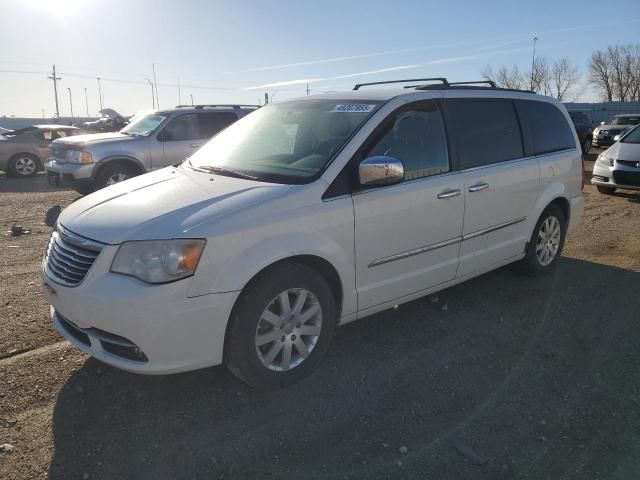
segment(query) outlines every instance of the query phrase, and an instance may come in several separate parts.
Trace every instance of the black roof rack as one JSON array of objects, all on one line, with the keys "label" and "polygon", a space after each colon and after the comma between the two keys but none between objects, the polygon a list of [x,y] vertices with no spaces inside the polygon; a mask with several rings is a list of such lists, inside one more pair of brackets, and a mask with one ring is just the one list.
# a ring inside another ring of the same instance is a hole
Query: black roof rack
[{"label": "black roof rack", "polygon": [[491,80],[482,80],[478,81],[473,81],[455,82],[451,82],[450,85],[472,85],[483,84],[487,84],[493,88],[498,88],[496,84]]},{"label": "black roof rack", "polygon": [[412,79],[385,81],[356,84],[353,90],[359,90],[360,87],[364,86],[388,84],[414,82],[418,82],[437,81],[442,83],[436,84],[422,84],[410,85],[402,87],[406,89],[425,90],[462,89],[472,89],[510,91],[524,93],[537,93],[531,90],[514,89],[498,87],[492,80],[469,81],[457,82],[450,82],[445,78],[439,77],[434,78]]},{"label": "black roof rack", "polygon": [[449,84],[446,78],[440,77],[436,77],[432,78],[423,78],[411,79],[397,80],[385,81],[373,82],[357,84],[354,86],[353,90],[359,90],[361,87],[366,86],[378,85],[400,83],[415,82],[438,81],[442,83],[442,86],[448,86]]},{"label": "black roof rack", "polygon": [[232,104],[203,104],[201,105],[178,105],[174,108],[191,108],[195,109],[216,108],[232,108],[236,109],[249,108],[259,108],[259,105],[254,105]]}]

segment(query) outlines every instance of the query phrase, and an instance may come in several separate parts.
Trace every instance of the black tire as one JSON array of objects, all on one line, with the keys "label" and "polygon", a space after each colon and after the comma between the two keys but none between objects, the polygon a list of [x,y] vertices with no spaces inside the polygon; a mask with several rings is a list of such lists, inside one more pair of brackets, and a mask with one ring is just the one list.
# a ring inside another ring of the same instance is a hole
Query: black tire
[{"label": "black tire", "polygon": [[[565,216],[562,210],[557,206],[552,204],[546,208],[540,217],[533,231],[532,235],[528,244],[525,258],[520,261],[518,265],[521,272],[531,276],[536,276],[546,274],[551,272],[556,268],[558,261],[561,256],[565,241],[567,224]],[[551,262],[544,266],[539,259],[536,250],[537,242],[541,227],[549,217],[554,217],[558,220],[560,227],[560,239],[558,249]]]},{"label": "black tire", "polygon": [[35,176],[41,169],[41,164],[38,157],[29,153],[20,153],[11,157],[9,164],[9,172],[13,177],[26,178]]},{"label": "black tire", "polygon": [[598,185],[596,186],[598,191],[599,192],[603,194],[610,195],[614,194],[617,189],[618,188],[612,187],[607,187]]},{"label": "black tire", "polygon": [[95,191],[95,188],[93,183],[89,182],[75,183],[75,181],[72,185],[73,190],[83,195],[87,195]]},{"label": "black tire", "polygon": [[110,178],[117,176],[125,177],[120,180],[120,182],[138,175],[139,173],[136,169],[128,165],[120,163],[115,163],[104,166],[97,174],[95,182],[95,190],[98,190],[110,185]]},{"label": "black tire", "polygon": [[582,151],[584,154],[588,154],[591,148],[592,143],[591,138],[587,137],[583,140],[582,145]]},{"label": "black tire", "polygon": [[[229,370],[240,379],[254,388],[264,390],[281,388],[293,384],[312,372],[323,358],[330,344],[337,321],[336,300],[325,278],[315,270],[305,265],[293,262],[281,262],[271,267],[251,281],[241,293],[232,312],[225,341],[224,362]],[[306,289],[314,295],[320,305],[322,318],[320,333],[314,346],[308,355],[300,364],[285,371],[275,371],[268,368],[259,357],[256,345],[256,338],[258,326],[264,311],[279,294],[290,289]]]}]

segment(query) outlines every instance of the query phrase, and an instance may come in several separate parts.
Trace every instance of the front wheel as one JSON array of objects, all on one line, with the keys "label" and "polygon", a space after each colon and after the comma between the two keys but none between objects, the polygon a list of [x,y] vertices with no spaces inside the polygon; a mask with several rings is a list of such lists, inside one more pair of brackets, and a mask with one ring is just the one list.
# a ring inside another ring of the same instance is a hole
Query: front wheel
[{"label": "front wheel", "polygon": [[555,267],[561,255],[565,240],[566,232],[566,220],[563,212],[557,205],[549,205],[540,217],[535,227],[528,245],[526,255],[520,264],[522,271],[527,274],[534,276],[551,272]]},{"label": "front wheel", "polygon": [[333,335],[337,319],[336,301],[331,289],[322,275],[308,266],[292,262],[283,262],[267,270],[245,288],[238,299],[231,317],[225,344],[224,362],[235,375],[248,384],[259,389],[271,389],[283,387],[294,383],[313,371],[325,355]]},{"label": "front wheel", "polygon": [[588,154],[591,148],[592,143],[591,139],[587,137],[588,138],[585,138],[582,144],[582,151],[584,154]]},{"label": "front wheel", "polygon": [[129,166],[116,163],[112,165],[108,165],[101,169],[96,178],[95,185],[96,190],[122,182],[137,175],[137,172]]}]

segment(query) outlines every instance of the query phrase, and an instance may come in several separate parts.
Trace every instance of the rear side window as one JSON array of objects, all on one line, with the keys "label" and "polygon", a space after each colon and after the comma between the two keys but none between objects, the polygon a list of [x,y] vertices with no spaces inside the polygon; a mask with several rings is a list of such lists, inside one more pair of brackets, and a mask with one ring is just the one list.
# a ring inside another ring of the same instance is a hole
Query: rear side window
[{"label": "rear side window", "polygon": [[200,132],[200,138],[210,138],[237,120],[236,114],[231,112],[208,112],[199,114]]},{"label": "rear side window", "polygon": [[530,101],[518,101],[517,103],[525,136],[525,140],[527,147],[528,155],[539,155],[564,150],[576,148],[573,130],[560,110],[552,104],[544,102]]},{"label": "rear side window", "polygon": [[450,99],[446,101],[447,107],[447,125],[452,134],[457,151],[460,169],[482,166],[520,158],[524,156],[519,124],[513,103],[509,100]]},{"label": "rear side window", "polygon": [[199,139],[198,122],[196,114],[186,114],[184,115],[179,115],[169,122],[163,131],[162,136],[162,141],[181,141]]}]

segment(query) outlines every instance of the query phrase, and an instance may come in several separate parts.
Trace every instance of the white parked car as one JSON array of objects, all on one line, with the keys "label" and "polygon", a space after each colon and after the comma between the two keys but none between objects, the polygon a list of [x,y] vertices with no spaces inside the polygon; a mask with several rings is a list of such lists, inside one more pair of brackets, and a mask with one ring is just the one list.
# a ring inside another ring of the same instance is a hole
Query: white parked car
[{"label": "white parked car", "polygon": [[129,371],[153,374],[178,372],[225,363],[240,378],[259,389],[287,385],[313,370],[327,351],[335,327],[421,297],[516,261],[533,275],[555,269],[567,234],[579,222],[583,211],[581,149],[566,109],[557,100],[521,91],[448,83],[428,84],[426,79],[410,89],[363,90],[319,95],[269,105],[248,115],[216,136],[183,164],[136,177],[79,199],[61,213],[43,262],[43,279],[55,326],[71,343],[104,362]]},{"label": "white parked car", "polygon": [[594,164],[591,183],[595,185],[600,193],[608,194],[612,194],[619,188],[635,190],[640,190],[640,126],[637,126],[615,141],[617,142],[599,155],[597,160]]}]

